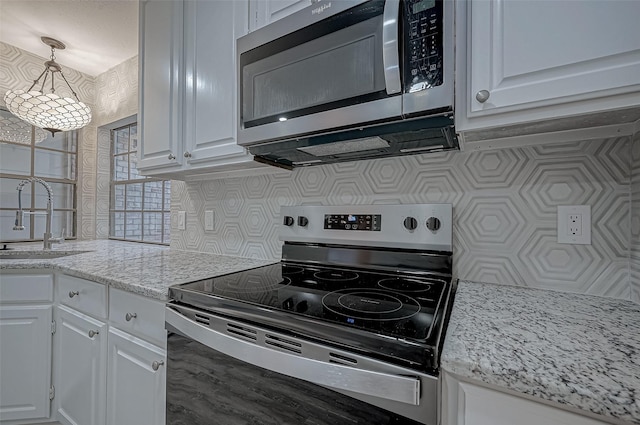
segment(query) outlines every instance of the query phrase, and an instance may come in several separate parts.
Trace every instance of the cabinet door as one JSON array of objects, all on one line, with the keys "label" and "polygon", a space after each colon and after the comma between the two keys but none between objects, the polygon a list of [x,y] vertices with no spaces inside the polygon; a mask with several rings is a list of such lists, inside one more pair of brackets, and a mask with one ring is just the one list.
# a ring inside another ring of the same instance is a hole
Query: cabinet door
[{"label": "cabinet door", "polygon": [[76,425],[103,425],[105,421],[106,373],[106,358],[107,325],[103,322],[92,318],[65,306],[58,306],[57,310],[56,329],[56,375],[55,379],[56,397],[58,405],[58,419],[65,424]]},{"label": "cabinet door", "polygon": [[139,9],[139,68],[140,79],[139,90],[139,156],[138,169],[143,170],[151,168],[179,168],[183,159],[181,147],[182,127],[182,83],[183,1],[142,0]]},{"label": "cabinet door", "polygon": [[134,424],[139,425],[156,425],[165,423],[166,375],[165,371],[166,351],[115,328],[111,327],[109,331],[108,353],[109,359],[109,368],[107,406],[107,424],[112,425]]},{"label": "cabinet door", "polygon": [[52,340],[51,336],[52,306],[0,306],[0,421],[24,419],[44,419],[49,417],[50,407],[49,391],[51,383],[51,364]]},{"label": "cabinet door", "polygon": [[250,16],[251,18],[249,31],[253,31],[263,26],[280,19],[306,7],[312,4],[313,0],[250,0]]},{"label": "cabinet door", "polygon": [[[538,1],[492,0],[469,2],[470,14],[468,45],[469,96],[468,113],[470,117],[589,99],[640,91],[640,26],[637,21],[640,14],[640,1]],[[483,91],[490,96],[483,102],[475,97]],[[634,102],[631,94],[624,102],[639,104],[637,93]]]},{"label": "cabinet door", "polygon": [[184,7],[185,17],[185,103],[184,107],[185,119],[185,155],[190,165],[219,165],[244,159],[249,160],[253,159],[244,149],[236,144],[237,115],[236,98],[237,85],[236,70],[236,39],[247,33],[248,22],[247,15],[248,1],[195,1],[187,0]]}]

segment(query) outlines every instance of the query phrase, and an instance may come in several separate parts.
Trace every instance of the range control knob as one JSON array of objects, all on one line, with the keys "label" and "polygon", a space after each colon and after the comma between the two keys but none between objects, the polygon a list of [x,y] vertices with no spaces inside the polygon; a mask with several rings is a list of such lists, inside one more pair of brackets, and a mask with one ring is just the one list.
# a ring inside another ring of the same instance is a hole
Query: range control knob
[{"label": "range control knob", "polygon": [[288,226],[292,226],[294,223],[294,218],[290,216],[284,216],[283,223],[283,225]]},{"label": "range control knob", "polygon": [[302,216],[298,216],[298,226],[305,227],[308,225],[308,220],[306,217]]},{"label": "range control knob", "polygon": [[406,217],[404,221],[404,227],[408,230],[414,230],[416,229],[418,224],[417,220],[413,217]]},{"label": "range control knob", "polygon": [[441,226],[441,222],[438,218],[434,217],[429,217],[426,222],[426,226],[429,230],[434,231],[438,231]]}]

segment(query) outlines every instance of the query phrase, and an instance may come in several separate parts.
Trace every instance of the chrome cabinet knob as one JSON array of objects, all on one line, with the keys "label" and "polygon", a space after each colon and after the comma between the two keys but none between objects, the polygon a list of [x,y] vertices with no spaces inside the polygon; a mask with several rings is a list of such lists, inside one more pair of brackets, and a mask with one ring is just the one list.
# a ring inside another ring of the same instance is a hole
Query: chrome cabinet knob
[{"label": "chrome cabinet knob", "polygon": [[190,152],[186,151],[185,151],[183,155],[186,158],[191,158],[192,156]]},{"label": "chrome cabinet knob", "polygon": [[88,333],[88,335],[91,339],[92,338],[96,335],[99,334],[99,331],[90,330]]},{"label": "chrome cabinet knob", "polygon": [[127,313],[125,316],[126,321],[128,322],[132,320],[133,318],[137,318],[137,313]]},{"label": "chrome cabinet knob", "polygon": [[486,90],[480,90],[476,95],[476,100],[481,103],[482,103],[486,102],[489,98],[490,96],[490,92]]},{"label": "chrome cabinet knob", "polygon": [[176,158],[176,156],[171,153],[168,155],[168,159],[171,160],[175,160]]},{"label": "chrome cabinet knob", "polygon": [[69,298],[73,298],[75,296],[79,295],[79,291],[70,291],[68,294]]},{"label": "chrome cabinet knob", "polygon": [[156,371],[158,370],[160,366],[164,365],[164,361],[154,361],[151,366],[154,371]]}]

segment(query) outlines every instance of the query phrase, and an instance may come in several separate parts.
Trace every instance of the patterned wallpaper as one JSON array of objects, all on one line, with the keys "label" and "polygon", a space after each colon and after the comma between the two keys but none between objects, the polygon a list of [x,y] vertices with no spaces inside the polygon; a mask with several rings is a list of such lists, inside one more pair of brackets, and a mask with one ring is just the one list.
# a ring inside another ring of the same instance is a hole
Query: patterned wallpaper
[{"label": "patterned wallpaper", "polygon": [[631,299],[640,304],[640,131],[638,131],[633,138],[632,146],[631,187],[631,233],[630,266]]},{"label": "patterned wallpaper", "polygon": [[99,127],[97,135],[98,141],[97,148],[96,179],[96,239],[109,238],[109,199],[110,169],[111,165],[110,158],[110,131],[107,127],[113,123],[136,114],[138,110],[138,56],[135,56],[100,75],[96,78],[97,104],[97,112],[96,123]]},{"label": "patterned wallpaper", "polygon": [[[630,158],[631,138],[622,138],[480,152],[453,152],[320,166],[294,170],[291,175],[271,175],[202,182],[172,182],[172,248],[278,260],[281,252],[281,243],[278,239],[279,210],[282,205],[303,204],[347,205],[351,204],[445,202],[454,205],[454,260],[456,276],[463,279],[521,285],[629,299],[631,288],[629,276]],[[556,206],[569,204],[588,204],[592,206],[592,245],[565,245],[556,243]],[[204,231],[204,210],[214,210],[215,231]],[[187,231],[177,231],[176,220],[178,210],[187,210]]]},{"label": "patterned wallpaper", "polygon": [[[95,235],[95,206],[97,129],[95,121],[96,113],[96,93],[95,88],[96,82],[95,78],[64,66],[64,53],[58,53],[58,60],[63,68],[64,75],[77,93],[79,98],[92,109],[93,121],[79,132],[78,176],[77,211],[78,216],[77,237],[81,239],[93,239]],[[44,63],[48,58],[41,57],[30,53],[8,44],[0,42],[0,94],[0,103],[4,106],[3,97],[7,89],[27,89],[33,80],[37,79],[44,68]],[[56,84],[57,94],[64,96],[72,96],[68,88],[64,89],[64,84]],[[43,52],[47,53],[46,48],[43,44]]]}]

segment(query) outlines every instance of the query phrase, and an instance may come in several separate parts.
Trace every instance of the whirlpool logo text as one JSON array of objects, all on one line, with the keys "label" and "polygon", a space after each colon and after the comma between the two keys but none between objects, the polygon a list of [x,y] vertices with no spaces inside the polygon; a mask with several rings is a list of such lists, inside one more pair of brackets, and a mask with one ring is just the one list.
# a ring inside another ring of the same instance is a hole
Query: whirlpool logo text
[{"label": "whirlpool logo text", "polygon": [[324,4],[314,9],[312,9],[312,15],[319,14],[323,12],[332,6],[331,2]]}]

